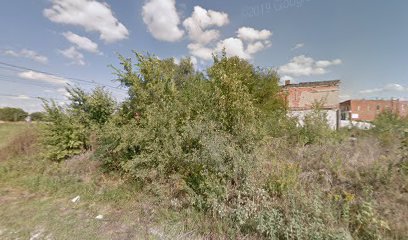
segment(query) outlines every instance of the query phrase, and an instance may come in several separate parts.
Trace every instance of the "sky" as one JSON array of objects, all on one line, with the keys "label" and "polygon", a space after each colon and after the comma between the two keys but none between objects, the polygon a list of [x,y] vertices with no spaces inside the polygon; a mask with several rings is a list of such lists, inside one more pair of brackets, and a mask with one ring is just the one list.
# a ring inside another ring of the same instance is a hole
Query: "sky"
[{"label": "sky", "polygon": [[283,80],[289,79],[293,82],[316,81],[341,79],[341,100],[361,98],[397,98],[408,99],[408,1],[402,0],[253,0],[249,1],[239,0],[198,1],[188,0],[119,0],[14,0],[0,2],[0,106],[20,107],[29,112],[41,111],[41,101],[37,98],[54,99],[60,104],[66,103],[66,84],[79,86],[88,91],[97,86],[104,86],[119,100],[126,97],[126,90],[120,88],[110,65],[120,66],[117,54],[133,57],[132,51],[155,54],[159,58],[173,57],[176,62],[182,57],[190,57],[197,70],[205,70],[212,62],[212,53],[217,54],[224,48],[228,56],[239,56],[260,67],[276,69]]}]

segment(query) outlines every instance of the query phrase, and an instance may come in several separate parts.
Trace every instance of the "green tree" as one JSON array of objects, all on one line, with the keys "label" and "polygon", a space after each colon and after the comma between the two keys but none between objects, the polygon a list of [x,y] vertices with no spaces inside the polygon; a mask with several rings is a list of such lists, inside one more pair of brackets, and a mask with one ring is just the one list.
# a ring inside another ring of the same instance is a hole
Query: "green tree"
[{"label": "green tree", "polygon": [[30,114],[30,117],[31,121],[44,121],[44,120],[46,117],[46,113],[44,112],[34,112]]},{"label": "green tree", "polygon": [[[278,87],[276,75],[262,74],[246,61],[235,57],[229,58],[224,55],[220,58],[215,58],[214,63],[205,74],[195,72],[190,61],[186,59],[177,64],[171,59],[159,59],[150,55],[143,55],[136,53],[136,64],[130,59],[119,56],[123,69],[115,68],[119,82],[128,88],[129,98],[122,104],[120,112],[100,131],[97,153],[107,168],[121,171],[145,183],[168,181],[173,175],[182,180],[196,199],[195,206],[204,209],[215,209],[215,201],[225,201],[227,186],[235,186],[234,191],[244,187],[248,174],[257,157],[254,153],[256,146],[263,137],[261,120],[263,116],[261,106],[267,106],[277,96]],[[258,93],[262,86],[271,85],[276,92],[271,92],[274,98],[269,98],[266,93]],[[262,79],[263,83],[258,83],[256,79]],[[271,106],[270,111],[274,110]]]},{"label": "green tree", "polygon": [[92,149],[95,133],[103,125],[110,119],[116,108],[116,103],[108,92],[101,88],[96,88],[92,93],[87,93],[83,90],[77,87],[70,87],[66,89],[70,94],[69,98],[70,102],[65,108],[59,106],[53,101],[44,101],[44,108],[46,112],[46,122],[43,133],[43,140],[46,150],[48,158],[56,161],[60,161],[84,151]]},{"label": "green tree", "polygon": [[4,108],[0,108],[0,120],[5,121],[12,121],[14,122],[19,121],[23,121],[28,115],[28,113],[23,110],[19,108],[6,107]]},{"label": "green tree", "polygon": [[92,124],[101,125],[107,122],[116,109],[116,103],[109,92],[105,91],[102,87],[98,87],[94,89],[91,93],[87,93],[82,89],[78,87],[71,87],[66,89],[69,94],[70,103],[67,108],[69,114],[77,118],[80,122],[88,127],[92,125]]}]

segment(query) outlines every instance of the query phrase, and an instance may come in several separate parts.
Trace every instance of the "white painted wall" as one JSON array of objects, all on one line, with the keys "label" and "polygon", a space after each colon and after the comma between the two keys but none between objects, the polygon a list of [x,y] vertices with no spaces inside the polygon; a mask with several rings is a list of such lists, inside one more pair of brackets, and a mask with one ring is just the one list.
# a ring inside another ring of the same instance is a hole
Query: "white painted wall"
[{"label": "white painted wall", "polygon": [[[319,110],[325,112],[327,115],[327,121],[331,129],[336,130],[337,128],[337,118],[338,118],[337,114],[337,110]],[[312,113],[315,110],[302,110],[300,111],[291,111],[287,114],[291,117],[295,117],[297,118],[300,125],[303,126],[304,124],[304,120],[307,115]]]}]

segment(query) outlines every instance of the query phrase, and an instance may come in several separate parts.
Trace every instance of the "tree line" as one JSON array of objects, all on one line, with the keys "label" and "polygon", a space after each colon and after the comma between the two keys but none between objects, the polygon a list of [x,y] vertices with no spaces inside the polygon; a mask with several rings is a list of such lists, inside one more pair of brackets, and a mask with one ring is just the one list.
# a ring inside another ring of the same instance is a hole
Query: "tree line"
[{"label": "tree line", "polygon": [[24,111],[23,109],[19,108],[7,107],[3,107],[5,108],[0,108],[0,121],[5,121],[14,122],[23,121],[30,117],[29,119],[32,121],[40,121],[44,120],[45,114],[45,112],[34,112],[30,114]]}]

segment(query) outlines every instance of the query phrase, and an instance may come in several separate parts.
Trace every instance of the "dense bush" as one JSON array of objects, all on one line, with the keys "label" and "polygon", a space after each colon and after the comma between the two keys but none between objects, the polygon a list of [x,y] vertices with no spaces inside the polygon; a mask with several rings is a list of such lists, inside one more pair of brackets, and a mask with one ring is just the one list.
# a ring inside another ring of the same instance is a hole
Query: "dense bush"
[{"label": "dense bush", "polygon": [[28,115],[28,113],[23,110],[19,108],[16,108],[6,107],[4,108],[0,108],[0,121],[10,121],[14,122],[19,121],[24,121],[25,119]]},{"label": "dense bush", "polygon": [[390,111],[384,111],[379,114],[376,118],[373,123],[375,127],[372,130],[381,140],[383,144],[390,146],[393,143],[395,138],[397,138],[403,134],[405,129],[408,129],[408,117],[403,118],[394,113]]},{"label": "dense bush", "polygon": [[86,150],[92,149],[94,132],[106,123],[115,110],[116,104],[109,93],[100,88],[95,89],[92,93],[88,94],[78,88],[71,87],[66,89],[70,95],[69,99],[71,102],[65,109],[57,105],[54,101],[50,102],[44,101],[44,108],[46,112],[45,125],[43,129],[43,141],[47,158],[52,160],[59,161],[80,153]]},{"label": "dense bush", "polygon": [[393,138],[399,152],[384,154],[386,147],[376,140],[386,131],[381,129],[395,130],[397,125],[393,118],[378,119],[375,130],[362,135],[358,141],[347,139],[347,131],[333,132],[327,124],[325,113],[318,108],[306,117],[303,126],[298,125],[296,119],[287,117],[286,108],[280,92],[279,77],[274,71],[257,69],[246,61],[235,57],[214,57],[214,63],[203,73],[195,71],[189,59],[182,59],[178,65],[171,59],[160,60],[155,56],[136,54],[136,62],[120,56],[122,68],[114,68],[119,82],[128,89],[129,97],[118,106],[102,88],[89,94],[78,88],[69,88],[71,103],[63,109],[54,103],[45,103],[48,118],[45,129],[44,141],[49,158],[56,160],[62,160],[83,151],[92,149],[106,171],[115,171],[143,186],[145,190],[156,195],[165,196],[178,208],[192,208],[218,218],[242,234],[275,239],[378,239],[391,236],[395,238],[404,237],[400,233],[406,230],[406,225],[397,223],[390,217],[381,213],[381,203],[388,202],[391,211],[404,207],[394,193],[405,196],[404,189],[408,180],[406,173],[406,138]]}]

